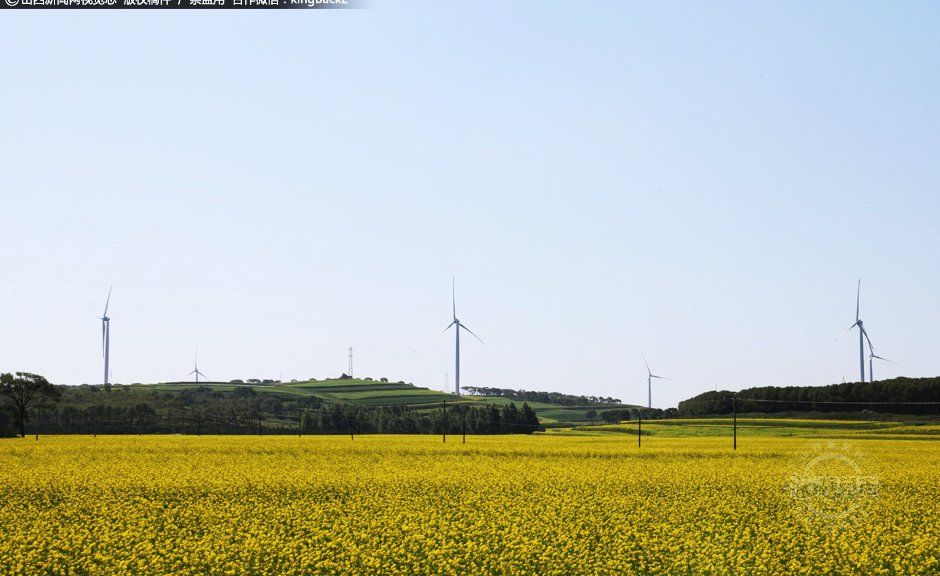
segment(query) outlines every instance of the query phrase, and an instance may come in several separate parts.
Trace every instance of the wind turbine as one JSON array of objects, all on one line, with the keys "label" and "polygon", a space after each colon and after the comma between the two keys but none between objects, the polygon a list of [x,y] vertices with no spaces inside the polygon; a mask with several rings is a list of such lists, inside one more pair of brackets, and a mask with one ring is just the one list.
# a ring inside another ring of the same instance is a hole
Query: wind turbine
[{"label": "wind turbine", "polygon": [[482,343],[484,342],[475,334],[458,320],[456,316],[455,293],[455,289],[453,279],[452,281],[453,321],[444,329],[428,342],[428,345],[452,326],[456,326],[456,359],[455,382],[455,395],[460,395],[460,346],[459,341],[460,329],[464,329],[476,338]]},{"label": "wind turbine", "polygon": [[873,360],[876,358],[891,363],[898,364],[897,362],[875,355],[873,351],[873,347],[870,340],[866,335],[866,339],[868,342],[870,351],[869,360],[869,382],[873,382],[873,368],[872,370]]},{"label": "wind turbine", "polygon": [[647,368],[648,374],[648,407],[652,409],[651,402],[651,381],[653,378],[669,380],[673,380],[673,379],[665,377],[654,375],[651,372],[645,357],[641,350],[641,355]]},{"label": "wind turbine", "polygon": [[196,352],[194,366],[194,370],[188,374],[191,375],[195,374],[195,382],[198,383],[198,379],[201,374],[207,381],[209,379],[202,373],[198,369],[198,345],[197,343]]},{"label": "wind turbine", "polygon": [[109,304],[111,292],[113,289],[113,284],[110,288],[103,315],[100,319],[102,320],[102,340],[104,364],[104,383],[105,385],[109,383],[109,335],[110,337],[109,323],[110,319],[107,315],[107,311]]},{"label": "wind turbine", "polygon": [[857,302],[856,321],[847,329],[834,340],[837,340],[857,325],[859,329],[860,353],[860,382],[865,382],[864,373],[865,362],[864,351],[864,341],[868,336],[864,328],[863,322],[859,317],[860,289],[860,279],[858,283]]}]

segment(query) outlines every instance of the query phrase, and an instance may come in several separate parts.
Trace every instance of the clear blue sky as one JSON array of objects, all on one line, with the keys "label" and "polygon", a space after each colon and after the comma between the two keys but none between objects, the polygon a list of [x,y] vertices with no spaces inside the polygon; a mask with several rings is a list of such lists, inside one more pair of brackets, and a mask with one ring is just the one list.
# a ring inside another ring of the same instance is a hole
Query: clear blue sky
[{"label": "clear blue sky", "polygon": [[3,276],[0,283],[0,371],[31,371],[68,385],[102,381],[100,318],[111,285],[111,366],[115,383],[185,380],[198,342],[200,370],[212,379],[335,377],[346,370],[348,346],[355,348],[355,376],[386,377],[437,389],[454,380],[453,332],[425,344],[451,321],[451,278],[456,276],[457,316],[486,343],[462,338],[462,384],[615,396],[633,404],[646,402],[645,354],[654,373],[676,379],[654,386],[653,404],[662,408],[704,391],[766,385],[821,385],[858,379],[857,333],[832,340],[855,321],[856,282],[861,278],[861,314],[878,354],[901,364],[876,363],[875,378],[939,375],[940,216],[940,5],[933,3],[423,2],[376,0],[372,10],[258,12],[4,11],[0,24],[0,73],[5,105],[0,120],[0,199]]}]

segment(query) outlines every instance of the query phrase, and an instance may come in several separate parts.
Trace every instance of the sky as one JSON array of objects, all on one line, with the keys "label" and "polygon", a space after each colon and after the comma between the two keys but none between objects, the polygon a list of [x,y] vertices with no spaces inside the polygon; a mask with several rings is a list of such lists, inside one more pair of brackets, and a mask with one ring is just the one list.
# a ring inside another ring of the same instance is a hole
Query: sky
[{"label": "sky", "polygon": [[484,342],[462,334],[461,385],[554,391],[647,402],[647,370],[674,380],[653,381],[652,405],[663,409],[707,390],[836,383],[859,380],[858,331],[833,340],[854,322],[858,284],[861,316],[877,354],[898,363],[875,362],[875,379],[939,375],[940,215],[940,5],[930,3],[829,2],[448,2],[375,0],[367,10],[217,11],[5,11],[0,22],[0,79],[5,99],[0,129],[0,372],[36,372],[61,385],[103,382],[101,319],[109,292],[111,382],[128,384],[188,380],[195,363],[210,380],[329,378],[346,372],[352,346],[355,377],[388,378],[438,390],[454,384],[454,329],[427,343],[453,319],[452,287],[458,318]]}]

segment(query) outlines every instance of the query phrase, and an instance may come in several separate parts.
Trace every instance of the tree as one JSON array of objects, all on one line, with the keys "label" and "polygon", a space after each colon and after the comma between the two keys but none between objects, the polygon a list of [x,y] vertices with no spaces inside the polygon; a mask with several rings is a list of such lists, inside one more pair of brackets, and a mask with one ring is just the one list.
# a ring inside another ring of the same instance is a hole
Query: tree
[{"label": "tree", "polygon": [[601,419],[603,419],[606,424],[619,424],[621,421],[621,410],[609,410],[607,411],[602,411],[600,414]]},{"label": "tree", "polygon": [[267,395],[262,401],[260,405],[261,410],[268,413],[272,413],[275,415],[280,415],[283,411],[283,401],[272,395]]},{"label": "tree", "polygon": [[501,412],[502,432],[510,434],[517,433],[520,431],[518,427],[519,423],[519,412],[512,401],[508,405],[504,405]]},{"label": "tree", "polygon": [[0,395],[5,401],[5,406],[10,412],[14,420],[14,426],[19,428],[21,437],[25,437],[25,424],[28,420],[28,411],[33,408],[41,407],[48,403],[57,401],[61,396],[61,391],[41,376],[24,372],[17,372],[15,377],[9,373],[0,374]]},{"label": "tree", "polygon": [[301,421],[301,428],[303,432],[309,433],[313,433],[318,431],[318,423],[316,419],[313,414],[309,411],[304,411]]},{"label": "tree", "polygon": [[521,412],[522,431],[529,435],[539,429],[540,423],[535,411],[526,403],[524,403]]},{"label": "tree", "polygon": [[594,410],[590,410],[585,413],[585,417],[590,420],[591,420],[591,424],[593,427],[593,421],[596,416],[597,416],[597,412]]},{"label": "tree", "polygon": [[501,432],[501,421],[499,408],[494,404],[490,404],[486,412],[483,432],[489,434],[497,434]]}]

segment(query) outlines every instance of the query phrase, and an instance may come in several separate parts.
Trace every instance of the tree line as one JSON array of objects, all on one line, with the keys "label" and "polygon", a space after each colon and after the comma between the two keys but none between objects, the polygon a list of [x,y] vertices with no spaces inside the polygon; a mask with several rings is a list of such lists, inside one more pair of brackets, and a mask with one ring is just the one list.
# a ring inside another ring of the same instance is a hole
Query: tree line
[{"label": "tree line", "polygon": [[533,391],[506,389],[490,387],[476,387],[468,386],[461,389],[471,395],[507,398],[515,401],[536,402],[568,406],[594,405],[605,404],[621,404],[620,399],[604,397],[577,395],[571,395],[555,392]]},{"label": "tree line", "polygon": [[540,428],[538,417],[526,402],[520,410],[513,403],[500,407],[492,404],[487,406],[442,405],[433,409],[415,409],[401,405],[370,407],[347,404],[325,404],[319,397],[284,395],[257,391],[249,386],[239,386],[231,391],[221,391],[206,387],[185,388],[179,391],[142,390],[124,386],[56,386],[48,383],[43,377],[26,373],[0,374],[0,435],[26,435],[26,429],[49,434],[360,434],[380,433],[437,434],[443,433],[496,434],[530,433]]},{"label": "tree line", "polygon": [[677,408],[668,408],[664,410],[656,408],[631,408],[627,409],[615,409],[598,412],[595,410],[590,410],[585,413],[585,419],[589,420],[593,426],[595,418],[601,420],[606,424],[618,424],[625,421],[638,420],[657,420],[678,417],[679,414]]},{"label": "tree line", "polygon": [[736,409],[733,402],[737,402],[737,412],[775,413],[780,412],[850,412],[867,410],[897,414],[924,415],[937,414],[940,409],[940,377],[914,379],[903,377],[884,381],[845,383],[814,387],[758,387],[746,389],[736,393],[725,391],[710,391],[679,403],[678,410],[681,416],[696,416],[718,414],[730,414]]},{"label": "tree line", "polygon": [[394,434],[529,434],[540,429],[540,423],[536,414],[525,402],[520,410],[513,402],[501,407],[494,404],[483,406],[468,406],[464,404],[445,405],[430,411],[414,411],[402,405],[395,405],[372,408],[342,404],[330,404],[304,413],[301,420],[301,428],[304,433],[313,434],[361,433]]}]

